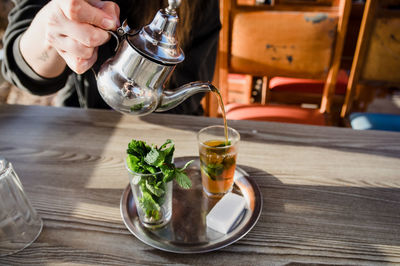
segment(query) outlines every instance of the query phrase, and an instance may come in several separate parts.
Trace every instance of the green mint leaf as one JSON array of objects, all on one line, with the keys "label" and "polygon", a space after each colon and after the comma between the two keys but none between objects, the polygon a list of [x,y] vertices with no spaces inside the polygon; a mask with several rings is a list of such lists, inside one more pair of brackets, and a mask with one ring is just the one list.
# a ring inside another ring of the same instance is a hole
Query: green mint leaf
[{"label": "green mint leaf", "polygon": [[[172,140],[168,139],[159,149],[160,152],[164,153],[164,163],[169,164],[173,163],[172,162],[173,155],[175,148],[174,149],[174,144]],[[166,147],[170,144],[172,144],[168,147]]]},{"label": "green mint leaf", "polygon": [[165,153],[164,153],[153,147],[147,155],[145,156],[144,161],[148,164],[153,166],[160,167],[164,161],[165,157]]},{"label": "green mint leaf", "polygon": [[154,220],[159,220],[161,218],[161,214],[160,211],[152,211],[151,217],[152,216]]},{"label": "green mint leaf", "polygon": [[175,179],[180,186],[187,189],[191,187],[191,182],[184,170],[189,166],[192,161],[186,163],[183,168],[176,168],[173,163],[173,156],[175,149],[173,141],[169,139],[159,148],[155,145],[147,145],[144,141],[132,140],[128,145],[127,153],[128,155],[126,159],[128,168],[134,172],[144,174],[154,174],[161,171],[163,174],[158,176],[154,175],[147,176],[146,178],[136,175],[134,177],[133,183],[139,186],[142,196],[139,200],[140,202],[140,206],[144,211],[147,216],[153,219],[159,219],[161,214],[160,211],[160,207],[165,201],[166,183]]},{"label": "green mint leaf", "polygon": [[132,181],[134,185],[138,185],[141,181],[141,179],[142,179],[140,175],[135,175],[134,174],[133,179]]},{"label": "green mint leaf", "polygon": [[164,189],[154,184],[151,184],[147,179],[146,181],[146,188],[153,194],[158,197],[162,197],[160,196],[164,195],[165,191]]},{"label": "green mint leaf", "polygon": [[132,140],[128,145],[127,153],[130,154],[137,156],[139,158],[140,158],[146,155],[151,148],[147,145],[144,141]]},{"label": "green mint leaf", "polygon": [[231,167],[232,165],[236,163],[236,160],[234,156],[226,156],[224,159],[222,164],[223,164],[225,169],[227,169]]},{"label": "green mint leaf", "polygon": [[171,139],[167,139],[165,143],[161,146],[160,145],[160,150],[161,150],[167,146],[167,145],[172,143],[173,145],[173,141]]},{"label": "green mint leaf", "polygon": [[149,165],[145,164],[144,163],[143,167],[145,170],[152,174],[154,174],[158,172],[157,168],[154,166]]},{"label": "green mint leaf", "polygon": [[160,166],[160,168],[163,174],[163,182],[166,183],[172,181],[174,178],[175,167],[172,165],[166,164],[164,164]]},{"label": "green mint leaf", "polygon": [[127,165],[130,170],[134,172],[139,172],[140,168],[141,168],[139,164],[138,164],[140,161],[141,160],[134,155],[130,154],[128,154],[128,157],[126,159]]},{"label": "green mint leaf", "polygon": [[210,175],[207,170],[207,167],[203,165],[200,165],[201,171],[211,179],[215,181],[215,179],[216,181],[215,176],[210,176]]},{"label": "green mint leaf", "polygon": [[190,188],[192,184],[190,179],[188,177],[185,172],[178,170],[180,169],[175,169],[175,179],[180,187],[185,188],[183,189],[188,189]]},{"label": "green mint leaf", "polygon": [[138,111],[142,110],[144,105],[145,104],[141,103],[139,104],[133,105],[130,109],[131,112]]},{"label": "green mint leaf", "polygon": [[231,141],[229,139],[228,142],[224,142],[215,146],[212,147],[221,147],[230,146],[231,145]]},{"label": "green mint leaf", "polygon": [[186,169],[191,163],[193,163],[194,160],[190,160],[192,161],[189,161],[185,164],[183,168],[177,168],[181,171],[187,170]]},{"label": "green mint leaf", "polygon": [[168,164],[172,164],[173,155],[175,148],[173,144],[172,145],[164,150],[163,151],[163,152],[165,155],[164,163]]},{"label": "green mint leaf", "polygon": [[201,168],[204,173],[213,180],[215,181],[223,172],[224,170],[224,165],[222,164],[209,164],[205,165],[204,163],[201,163]]},{"label": "green mint leaf", "polygon": [[140,205],[143,209],[144,211],[145,209],[146,216],[155,218],[156,219],[157,219],[157,215],[160,210],[160,206],[157,203],[152,197],[150,193],[146,191],[142,191],[142,197],[139,199]]}]

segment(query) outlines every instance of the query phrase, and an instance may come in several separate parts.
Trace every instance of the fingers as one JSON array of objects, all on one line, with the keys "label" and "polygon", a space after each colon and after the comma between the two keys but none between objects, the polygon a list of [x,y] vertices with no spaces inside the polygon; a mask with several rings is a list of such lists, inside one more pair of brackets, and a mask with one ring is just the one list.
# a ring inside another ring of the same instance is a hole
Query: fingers
[{"label": "fingers", "polygon": [[55,48],[59,51],[70,54],[74,57],[83,59],[87,59],[91,58],[94,52],[94,48],[90,47],[88,47],[66,36],[57,36],[55,37],[49,37],[49,43]]},{"label": "fingers", "polygon": [[102,10],[107,14],[114,18],[117,23],[118,28],[120,26],[120,22],[119,18],[120,12],[119,6],[113,2],[109,1],[91,0],[87,0],[90,4]]},{"label": "fingers", "polygon": [[[47,32],[46,36],[50,44],[56,46],[61,46],[63,50],[71,51],[78,56],[77,52],[86,48],[93,48],[101,45],[108,41],[110,37],[107,32],[89,24],[82,23],[78,23],[74,21],[69,20],[62,15],[55,17],[51,20],[52,22],[48,24],[47,28]],[[69,46],[71,49],[65,49],[64,45],[65,46]]]},{"label": "fingers", "polygon": [[47,10],[48,16],[46,31],[46,40],[58,53],[72,70],[79,74],[85,72],[94,64],[97,59],[97,47],[103,44],[109,40],[110,36],[105,30],[112,30],[119,26],[119,7],[114,2],[95,0],[54,0],[49,3]]},{"label": "fingers", "polygon": [[119,18],[120,14],[120,10],[118,5],[113,2],[107,1],[102,1],[100,2],[104,3],[102,8],[101,9],[108,14],[114,18],[114,19],[117,23],[117,27],[121,26],[120,25],[120,20]]},{"label": "fingers", "polygon": [[[84,72],[90,68],[95,62],[97,58],[97,50],[98,44],[106,40],[101,41],[100,39],[96,40],[93,39],[94,34],[87,36],[92,36],[91,39],[85,40],[88,44],[86,45],[81,41],[76,40],[81,32],[77,33],[73,37],[65,35],[63,31],[55,31],[50,31],[47,35],[47,41],[59,54],[65,61],[70,68],[77,73],[80,74]],[[98,30],[107,34],[107,33],[101,30],[97,29]],[[109,38],[107,35],[105,39]]]},{"label": "fingers", "polygon": [[69,68],[76,72],[77,74],[81,74],[85,72],[91,68],[96,61],[97,59],[97,54],[98,48],[95,48],[91,57],[87,59],[79,58],[72,56],[70,53],[62,51],[58,51],[60,55],[65,61]]},{"label": "fingers", "polygon": [[101,45],[108,41],[111,35],[107,32],[91,25],[82,23],[79,23],[72,21],[67,20],[61,25],[60,32],[61,33],[68,36],[78,42],[88,47],[96,47]]},{"label": "fingers", "polygon": [[118,27],[119,23],[119,7],[115,3],[111,2],[104,2],[96,0],[90,0],[90,3],[83,0],[56,0],[57,4],[62,11],[65,16],[70,20],[82,23],[86,23],[102,28],[106,30],[114,30]]}]

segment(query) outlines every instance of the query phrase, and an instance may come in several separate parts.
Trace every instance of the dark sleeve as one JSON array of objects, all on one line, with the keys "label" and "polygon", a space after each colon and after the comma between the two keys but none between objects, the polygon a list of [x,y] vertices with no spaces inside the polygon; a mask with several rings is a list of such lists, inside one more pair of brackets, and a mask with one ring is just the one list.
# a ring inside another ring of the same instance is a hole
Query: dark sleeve
[{"label": "dark sleeve", "polygon": [[[182,63],[178,64],[173,74],[170,85],[172,89],[190,82],[197,81],[212,81],[215,67],[219,33],[221,26],[219,14],[219,0],[210,0],[210,3],[207,8],[208,9],[201,11],[207,14],[202,20],[196,22],[192,29],[192,39],[191,44],[185,51],[185,59]],[[204,93],[198,93],[189,98],[178,106],[166,112],[172,113],[195,115],[203,115],[203,110],[201,104]]]},{"label": "dark sleeve", "polygon": [[[14,0],[15,7],[9,12],[8,22],[8,26],[3,38],[4,48],[4,59],[1,70],[5,78],[10,82],[19,88],[30,92],[37,95],[45,95],[54,93],[63,87],[71,71],[67,66],[66,69],[60,76],[51,79],[42,77],[35,73],[25,61],[22,56],[19,49],[19,41],[21,36],[29,26],[36,14],[49,1],[45,0]],[[32,44],[32,48],[33,50],[36,44]]]}]

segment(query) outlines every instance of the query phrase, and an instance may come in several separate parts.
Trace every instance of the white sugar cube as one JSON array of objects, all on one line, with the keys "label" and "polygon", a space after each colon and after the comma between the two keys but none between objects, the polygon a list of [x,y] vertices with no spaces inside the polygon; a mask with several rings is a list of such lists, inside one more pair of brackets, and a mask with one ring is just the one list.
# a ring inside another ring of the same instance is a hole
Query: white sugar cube
[{"label": "white sugar cube", "polygon": [[207,226],[216,231],[226,234],[232,226],[245,207],[246,203],[245,202],[245,198],[239,195],[230,192],[223,196],[212,209],[207,215],[206,220]]}]

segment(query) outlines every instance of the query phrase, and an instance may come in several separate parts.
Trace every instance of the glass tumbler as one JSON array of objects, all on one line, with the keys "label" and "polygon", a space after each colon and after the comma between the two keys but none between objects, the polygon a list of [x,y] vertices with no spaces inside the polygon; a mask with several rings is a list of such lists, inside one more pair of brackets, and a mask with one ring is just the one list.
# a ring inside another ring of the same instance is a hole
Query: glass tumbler
[{"label": "glass tumbler", "polygon": [[199,148],[200,167],[201,171],[203,189],[209,197],[220,197],[231,191],[233,186],[235,169],[238,150],[238,146],[240,138],[240,134],[235,129],[228,127],[227,130],[228,143],[226,143],[225,130],[224,126],[214,125],[216,126],[210,126],[202,129],[198,132],[197,137]]},{"label": "glass tumbler", "polygon": [[173,183],[172,181],[156,186],[151,184],[156,184],[163,179],[163,172],[158,172],[154,174],[143,174],[134,172],[126,166],[129,176],[130,184],[139,219],[143,226],[152,229],[159,228],[167,224],[171,220],[172,214],[172,203]]},{"label": "glass tumbler", "polygon": [[21,183],[11,164],[4,158],[0,157],[0,257],[15,253],[30,245],[38,237],[42,230],[43,222],[35,210],[31,205],[25,194]]}]

